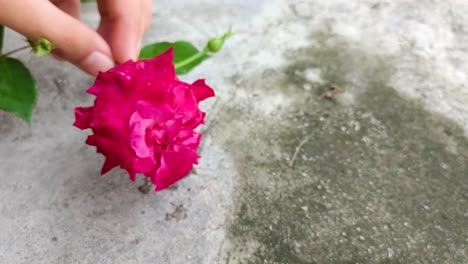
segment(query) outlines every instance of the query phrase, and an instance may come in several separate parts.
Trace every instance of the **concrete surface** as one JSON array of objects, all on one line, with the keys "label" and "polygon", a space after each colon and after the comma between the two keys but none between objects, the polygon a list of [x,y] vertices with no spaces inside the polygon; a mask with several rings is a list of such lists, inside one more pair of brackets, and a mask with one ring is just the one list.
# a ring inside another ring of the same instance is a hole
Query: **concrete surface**
[{"label": "concrete surface", "polygon": [[[0,189],[0,263],[223,263],[404,264],[409,263],[468,264],[468,91],[466,86],[468,75],[468,2],[461,0],[434,1],[336,0],[323,1],[241,0],[161,1],[154,4],[154,22],[145,39],[145,43],[161,40],[189,39],[202,46],[205,41],[232,26],[236,34],[219,54],[183,78],[190,81],[203,77],[217,90],[217,97],[202,105],[208,113],[201,163],[194,174],[180,182],[175,189],[148,195],[141,194],[123,171],[116,169],[102,178],[98,175],[103,159],[83,143],[87,134],[73,127],[73,108],[78,105],[89,105],[93,98],[84,91],[93,81],[71,66],[23,54],[19,57],[34,69],[39,88],[39,101],[30,126],[11,115],[0,112],[0,163],[2,182]],[[334,102],[318,98],[331,85],[338,85],[346,91],[337,95]],[[90,25],[96,25],[98,20],[93,4],[83,7],[83,17]],[[23,41],[10,31],[5,48],[13,48]]]}]

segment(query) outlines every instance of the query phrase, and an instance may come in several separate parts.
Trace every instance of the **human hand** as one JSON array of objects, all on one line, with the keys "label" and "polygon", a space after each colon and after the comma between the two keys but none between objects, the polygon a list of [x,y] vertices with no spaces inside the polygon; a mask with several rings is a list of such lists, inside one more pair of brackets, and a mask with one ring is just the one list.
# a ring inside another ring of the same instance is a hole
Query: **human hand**
[{"label": "human hand", "polygon": [[92,29],[79,20],[80,0],[23,0],[19,1],[5,0],[0,0],[0,23],[16,31],[30,39],[45,38],[52,42],[55,46],[53,54],[72,63],[84,71],[95,76],[100,71],[105,71],[114,66],[114,62],[121,63],[131,59],[136,60],[138,55],[143,35],[151,21],[152,13],[151,0],[97,0],[101,21],[97,31]]}]

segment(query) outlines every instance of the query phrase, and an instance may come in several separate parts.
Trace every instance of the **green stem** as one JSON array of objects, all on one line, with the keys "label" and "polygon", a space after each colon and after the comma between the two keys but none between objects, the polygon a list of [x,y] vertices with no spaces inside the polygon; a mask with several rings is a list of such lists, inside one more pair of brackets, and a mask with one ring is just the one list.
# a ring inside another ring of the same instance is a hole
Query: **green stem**
[{"label": "green stem", "polygon": [[2,25],[0,25],[0,54],[2,54],[3,43],[4,35],[4,26]]},{"label": "green stem", "polygon": [[0,54],[0,57],[6,57],[13,54],[26,49],[30,48],[30,45],[26,45],[28,46],[24,46],[8,52],[4,54]]},{"label": "green stem", "polygon": [[205,49],[201,51],[188,58],[187,59],[174,64],[175,69],[181,68],[188,65],[193,62],[202,57],[208,54],[208,50]]}]

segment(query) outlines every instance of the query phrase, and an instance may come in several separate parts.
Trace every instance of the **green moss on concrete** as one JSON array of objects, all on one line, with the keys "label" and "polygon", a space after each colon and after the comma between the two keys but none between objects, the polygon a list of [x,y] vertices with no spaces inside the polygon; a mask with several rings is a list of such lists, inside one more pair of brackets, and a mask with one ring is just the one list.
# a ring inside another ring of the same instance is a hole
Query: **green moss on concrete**
[{"label": "green moss on concrete", "polygon": [[[461,129],[449,120],[427,111],[417,102],[403,98],[388,85],[394,59],[372,56],[351,47],[330,36],[320,35],[316,37],[320,45],[290,53],[291,64],[279,74],[265,75],[260,83],[256,77],[251,80],[244,80],[243,86],[251,92],[280,91],[294,101],[289,110],[266,117],[252,114],[251,111],[238,109],[231,125],[243,127],[225,141],[227,150],[234,159],[241,178],[236,199],[237,212],[230,228],[230,240],[234,242],[227,263],[302,263],[339,264],[357,263],[382,264],[413,263],[465,263],[468,255],[467,243],[468,231],[468,144]],[[348,105],[340,100],[336,103],[320,100],[317,95],[329,84],[337,84],[347,88],[356,100]],[[312,84],[313,89],[307,92],[303,88],[309,81],[300,75],[308,68],[320,68],[324,82],[320,84]],[[288,161],[301,141],[310,137],[300,150],[293,167],[288,167]],[[232,109],[223,113],[229,115]]]}]

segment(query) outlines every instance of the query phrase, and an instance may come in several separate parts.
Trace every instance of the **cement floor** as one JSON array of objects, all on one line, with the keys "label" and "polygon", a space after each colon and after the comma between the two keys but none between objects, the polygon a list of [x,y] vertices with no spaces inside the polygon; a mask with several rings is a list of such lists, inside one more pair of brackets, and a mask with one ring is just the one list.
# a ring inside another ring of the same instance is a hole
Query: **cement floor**
[{"label": "cement floor", "polygon": [[[168,1],[154,1],[154,20],[144,42],[186,39],[203,46],[206,40],[223,32],[231,25],[236,34],[219,54],[183,78],[189,82],[202,77],[216,90],[217,97],[202,104],[208,115],[200,162],[195,172],[170,190],[144,195],[136,190],[142,179],[134,185],[123,170],[115,169],[102,178],[98,175],[104,159],[83,143],[87,134],[72,126],[74,106],[92,104],[93,97],[84,92],[93,80],[69,65],[23,53],[19,58],[33,68],[38,83],[39,101],[30,126],[10,114],[0,113],[0,263],[145,263],[225,263],[402,264],[407,263],[468,264],[468,48],[468,2],[460,0],[435,1],[343,0],[315,1],[284,0]],[[83,7],[83,19],[92,26],[99,22],[93,3]],[[331,85],[337,85],[346,90],[330,101],[319,97]],[[5,49],[17,47],[23,40],[9,30]]]}]

